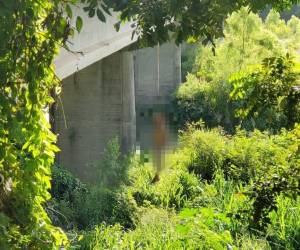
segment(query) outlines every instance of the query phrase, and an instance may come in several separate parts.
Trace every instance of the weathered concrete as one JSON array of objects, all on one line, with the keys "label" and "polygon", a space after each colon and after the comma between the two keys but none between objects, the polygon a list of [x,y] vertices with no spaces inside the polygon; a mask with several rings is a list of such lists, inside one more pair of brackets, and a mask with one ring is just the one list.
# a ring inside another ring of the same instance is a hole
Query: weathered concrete
[{"label": "weathered concrete", "polygon": [[126,153],[133,150],[135,145],[136,139],[136,114],[135,97],[134,74],[134,67],[133,52],[123,52],[122,61],[123,68],[122,72],[123,76],[122,83],[123,81],[122,90],[122,119],[123,117],[122,124],[122,152]]},{"label": "weathered concrete", "polygon": [[[136,36],[132,37],[132,29],[130,23],[122,24],[118,33],[114,28],[114,24],[118,22],[118,13],[112,13],[112,16],[106,15],[106,23],[101,23],[96,16],[92,18],[88,17],[86,13],[81,8],[77,8],[73,10],[73,17],[81,16],[83,20],[83,27],[80,33],[75,35],[74,38],[70,39],[68,45],[72,53],[62,48],[55,61],[56,69],[56,74],[62,79],[63,79],[82,69],[83,69],[120,50],[135,42],[137,38]],[[75,20],[72,21],[73,25],[75,25]]]},{"label": "weathered concrete", "polygon": [[177,143],[177,133],[176,129],[172,124],[172,113],[171,96],[177,87],[181,82],[181,47],[176,46],[174,43],[168,43],[158,47],[144,49],[136,51],[135,56],[135,78],[137,121],[137,144],[142,151],[151,151],[152,149],[154,123],[153,122],[153,113],[158,112],[162,112],[166,117],[168,123],[167,126],[167,148],[172,149]]},{"label": "weathered concrete", "polygon": [[170,104],[170,95],[180,82],[180,48],[172,44],[167,44],[154,48],[149,48],[136,51],[134,61],[133,53],[123,49],[136,41],[136,37],[132,38],[132,29],[129,22],[122,26],[119,32],[116,32],[113,26],[117,21],[117,16],[115,12],[112,17],[107,17],[107,23],[100,23],[97,18],[89,18],[85,13],[74,10],[74,16],[80,15],[83,19],[84,25],[80,34],[75,36],[70,42],[70,49],[78,53],[71,53],[62,49],[55,61],[57,75],[62,79],[62,106],[59,101],[55,115],[54,129],[58,135],[58,145],[62,151],[57,155],[57,162],[68,168],[77,176],[89,181],[94,180],[93,170],[91,164],[99,160],[108,141],[115,136],[119,136],[123,152],[127,152],[133,149],[136,141],[136,105]]},{"label": "weathered concrete", "polygon": [[124,146],[123,151],[129,150],[133,147],[135,140],[135,128],[136,124],[135,117],[134,78],[133,57],[132,52],[124,51],[120,51],[66,78],[62,83],[63,87],[62,100],[63,105],[59,105],[55,115],[55,129],[58,134],[58,145],[62,151],[58,155],[57,159],[58,163],[68,168],[75,174],[85,180],[93,180],[93,173],[90,164],[100,159],[104,148],[109,139],[118,136]]},{"label": "weathered concrete", "polygon": [[137,50],[135,54],[135,77],[136,99],[137,106],[160,104],[170,104],[171,94],[181,82],[181,49],[173,43],[169,43],[156,47]]}]

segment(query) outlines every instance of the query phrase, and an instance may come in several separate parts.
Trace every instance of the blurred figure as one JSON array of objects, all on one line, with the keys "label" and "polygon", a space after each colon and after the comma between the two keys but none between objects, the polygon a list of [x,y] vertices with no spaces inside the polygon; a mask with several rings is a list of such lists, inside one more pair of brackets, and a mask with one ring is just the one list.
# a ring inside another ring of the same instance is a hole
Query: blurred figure
[{"label": "blurred figure", "polygon": [[154,124],[153,143],[153,157],[154,167],[156,168],[156,172],[155,176],[152,181],[152,183],[157,183],[160,179],[160,173],[164,167],[164,161],[166,142],[167,132],[166,125],[166,121],[165,117],[163,113],[155,113],[153,119]]}]

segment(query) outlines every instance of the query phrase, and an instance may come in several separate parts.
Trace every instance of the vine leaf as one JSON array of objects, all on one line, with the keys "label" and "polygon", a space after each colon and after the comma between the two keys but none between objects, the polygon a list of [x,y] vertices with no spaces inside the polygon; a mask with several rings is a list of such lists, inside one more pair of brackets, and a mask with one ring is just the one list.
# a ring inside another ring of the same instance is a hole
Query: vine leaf
[{"label": "vine leaf", "polygon": [[72,10],[69,4],[67,4],[66,7],[66,12],[68,17],[71,18],[72,18],[73,15]]},{"label": "vine leaf", "polygon": [[77,16],[76,23],[76,28],[78,32],[78,33],[82,30],[83,22],[82,18],[79,16]]},{"label": "vine leaf", "polygon": [[106,22],[106,18],[103,13],[100,9],[97,9],[97,16],[100,21],[105,22]]},{"label": "vine leaf", "polygon": [[108,7],[103,4],[101,4],[102,9],[109,15],[111,16],[111,13]]},{"label": "vine leaf", "polygon": [[90,18],[94,17],[95,13],[95,9],[90,9],[88,13],[88,15]]},{"label": "vine leaf", "polygon": [[118,22],[114,24],[114,27],[118,33],[119,29],[120,30],[121,21]]}]

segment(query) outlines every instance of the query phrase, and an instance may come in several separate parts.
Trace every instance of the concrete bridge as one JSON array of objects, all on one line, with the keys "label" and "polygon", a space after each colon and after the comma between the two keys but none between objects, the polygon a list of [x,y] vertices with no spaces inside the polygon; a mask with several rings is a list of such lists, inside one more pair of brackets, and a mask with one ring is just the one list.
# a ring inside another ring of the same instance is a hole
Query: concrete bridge
[{"label": "concrete bridge", "polygon": [[62,79],[62,91],[61,100],[58,100],[54,113],[53,129],[58,135],[58,144],[61,150],[57,157],[58,163],[68,168],[79,177],[86,180],[93,180],[93,173],[90,168],[91,164],[100,159],[105,146],[110,139],[116,136],[120,138],[123,152],[127,152],[133,149],[136,141],[136,114],[137,106],[150,105],[157,103],[167,104],[170,98],[170,94],[180,82],[181,70],[181,59],[180,47],[170,43],[154,48],[148,48],[139,50],[135,49],[136,37],[132,37],[132,29],[130,24],[124,24],[117,33],[113,26],[117,21],[117,14],[107,18],[106,23],[100,23],[97,18],[89,18],[82,11],[79,15],[83,17],[84,25],[81,33],[70,40],[72,53],[62,49],[55,61],[57,75]]}]

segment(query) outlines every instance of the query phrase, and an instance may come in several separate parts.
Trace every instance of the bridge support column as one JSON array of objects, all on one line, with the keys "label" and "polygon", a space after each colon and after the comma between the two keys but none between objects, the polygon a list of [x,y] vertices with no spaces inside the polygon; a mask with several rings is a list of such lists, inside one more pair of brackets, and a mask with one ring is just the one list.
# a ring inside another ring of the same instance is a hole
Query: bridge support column
[{"label": "bridge support column", "polygon": [[115,136],[119,137],[122,147],[123,153],[132,150],[135,142],[135,129],[136,125],[135,116],[134,74],[133,57],[132,52],[123,50],[113,54],[64,79],[62,83],[62,106],[58,100],[58,106],[55,112],[55,131],[58,135],[58,145],[61,150],[57,157],[58,163],[69,169],[77,176],[86,181],[95,181],[95,169],[92,164],[100,160],[107,142]]},{"label": "bridge support column", "polygon": [[136,137],[136,122],[135,99],[135,92],[134,69],[134,62],[133,53],[130,51],[122,53],[123,80],[122,93],[122,119],[123,117],[122,124],[122,149],[123,153],[127,153],[133,150],[135,145]]}]

